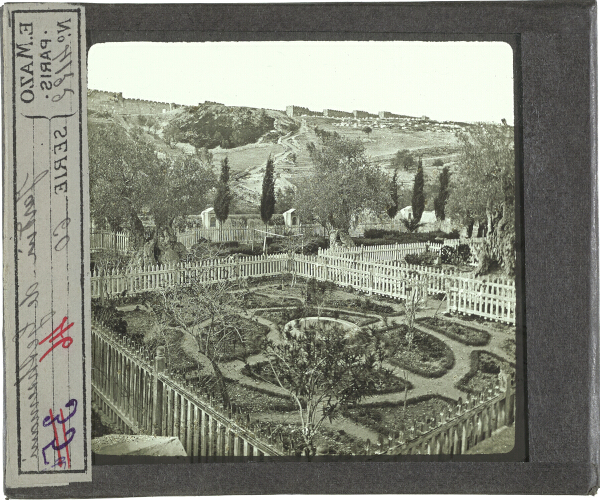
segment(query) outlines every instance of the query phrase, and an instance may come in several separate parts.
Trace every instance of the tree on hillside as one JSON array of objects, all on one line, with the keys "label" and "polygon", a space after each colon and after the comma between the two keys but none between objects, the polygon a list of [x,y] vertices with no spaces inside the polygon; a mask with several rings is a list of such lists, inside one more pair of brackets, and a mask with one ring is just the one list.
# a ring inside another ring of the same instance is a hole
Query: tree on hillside
[{"label": "tree on hillside", "polygon": [[225,157],[221,162],[221,170],[219,182],[217,186],[217,191],[214,203],[214,208],[216,217],[222,225],[228,219],[231,200],[232,196],[229,184],[229,176],[230,178],[229,170],[228,157]]},{"label": "tree on hillside", "polygon": [[446,205],[449,195],[449,190],[450,174],[448,166],[445,166],[439,176],[439,181],[440,185],[438,194],[434,200],[434,208],[437,220],[445,220],[445,209]]},{"label": "tree on hillside", "polygon": [[421,157],[419,159],[417,170],[414,181],[412,198],[411,202],[412,206],[412,211],[414,223],[417,224],[420,222],[425,206],[424,187],[424,175]]},{"label": "tree on hillside", "polygon": [[364,126],[362,130],[368,137],[373,130],[370,126]]},{"label": "tree on hillside", "polygon": [[415,163],[414,157],[409,150],[405,149],[397,152],[395,156],[392,160],[392,166],[395,168],[403,168],[407,170],[411,169]]},{"label": "tree on hillside", "polygon": [[314,167],[312,173],[303,180],[298,187],[297,196],[297,207],[303,220],[315,220],[323,225],[330,233],[330,238],[345,237],[354,221],[367,209],[377,213],[383,212],[390,205],[389,181],[377,166],[370,163],[365,153],[364,146],[361,141],[355,141],[339,136],[329,136],[322,140],[322,148],[318,148],[312,143],[308,144],[309,153]]},{"label": "tree on hillside", "polygon": [[387,213],[390,219],[395,219],[394,218],[398,212],[399,208],[399,200],[397,178],[397,168],[393,175],[390,186],[390,204],[387,209]]},{"label": "tree on hillside", "polygon": [[275,191],[274,168],[274,161],[270,155],[267,162],[263,179],[260,211],[261,213],[261,219],[266,226],[274,213],[275,207]]},{"label": "tree on hillside", "polygon": [[390,372],[383,367],[383,362],[387,355],[384,342],[377,334],[370,332],[360,332],[353,338],[349,340],[345,331],[340,328],[325,329],[320,327],[308,327],[301,332],[286,328],[277,342],[271,340],[266,342],[266,352],[270,366],[277,383],[290,395],[296,404],[300,418],[301,428],[298,434],[299,445],[296,449],[311,457],[316,454],[315,437],[325,421],[339,417],[342,409],[374,393],[374,388],[379,381],[389,378]]},{"label": "tree on hillside", "polygon": [[466,221],[471,217],[487,225],[486,239],[479,257],[479,266],[477,273],[482,274],[495,264],[499,265],[507,275],[513,275],[515,263],[515,173],[514,138],[513,128],[507,125],[500,125],[479,123],[458,135],[460,146],[460,158],[458,171],[452,178],[452,188],[447,207],[447,213],[457,220]]}]

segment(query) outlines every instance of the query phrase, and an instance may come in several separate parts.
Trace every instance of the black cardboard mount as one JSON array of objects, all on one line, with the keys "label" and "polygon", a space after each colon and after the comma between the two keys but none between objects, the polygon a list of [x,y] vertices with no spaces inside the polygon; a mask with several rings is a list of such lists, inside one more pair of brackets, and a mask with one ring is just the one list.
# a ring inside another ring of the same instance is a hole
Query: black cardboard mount
[{"label": "black cardboard mount", "polygon": [[87,45],[111,41],[308,40],[499,40],[510,43],[515,53],[515,124],[518,182],[518,254],[522,280],[518,281],[518,296],[526,299],[519,304],[525,343],[517,349],[522,367],[519,378],[522,385],[517,440],[528,444],[503,461],[490,462],[490,457],[469,457],[472,462],[444,460],[435,456],[416,461],[379,462],[375,460],[304,463],[166,464],[158,465],[94,466],[92,483],[77,483],[61,487],[4,490],[9,498],[52,498],[291,493],[323,494],[394,493],[517,493],[588,494],[597,491],[599,446],[598,293],[596,39],[596,3],[588,2],[520,2],[328,4],[86,4]]}]

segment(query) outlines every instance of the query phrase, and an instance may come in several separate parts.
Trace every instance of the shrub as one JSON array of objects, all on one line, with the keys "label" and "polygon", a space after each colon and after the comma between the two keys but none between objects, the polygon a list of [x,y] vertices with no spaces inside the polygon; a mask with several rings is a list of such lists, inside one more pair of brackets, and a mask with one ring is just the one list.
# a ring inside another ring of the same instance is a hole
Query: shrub
[{"label": "shrub", "polygon": [[116,306],[111,302],[105,305],[101,304],[98,299],[93,299],[91,307],[92,317],[97,321],[101,322],[112,331],[120,335],[127,335],[127,323],[123,318],[123,313],[117,310]]},{"label": "shrub", "polygon": [[364,231],[364,237],[370,239],[376,239],[390,237],[396,238],[403,234],[396,230],[374,229],[368,229]]},{"label": "shrub", "polygon": [[474,393],[481,391],[497,380],[497,376],[501,368],[507,373],[514,373],[515,364],[504,359],[490,352],[481,350],[473,350],[470,355],[470,360],[471,364],[469,372],[456,383],[455,387],[465,392]]},{"label": "shrub", "polygon": [[469,244],[461,244],[457,247],[443,246],[440,252],[442,263],[449,264],[459,265],[468,263],[471,256],[471,250]]},{"label": "shrub", "polygon": [[434,160],[433,165],[434,166],[443,166],[444,164],[443,160],[439,159]]},{"label": "shrub", "polygon": [[318,237],[311,240],[304,244],[303,251],[303,255],[316,255],[319,248],[324,249],[329,248],[329,242],[326,238],[322,237]]},{"label": "shrub", "polygon": [[454,340],[456,340],[466,345],[477,346],[483,346],[489,343],[491,336],[487,331],[480,330],[438,318],[425,317],[417,320],[418,322],[431,329]]},{"label": "shrub", "polygon": [[284,218],[282,214],[274,214],[269,221],[268,225],[270,226],[277,225],[284,225],[285,223]]},{"label": "shrub", "polygon": [[471,249],[469,245],[467,244],[461,244],[457,247],[456,251],[456,255],[458,260],[457,264],[466,264],[471,256]]},{"label": "shrub", "polygon": [[455,253],[456,249],[453,247],[445,245],[441,248],[440,253],[441,262],[444,264],[448,264],[452,263],[455,257]]},{"label": "shrub", "polygon": [[438,256],[437,254],[430,252],[425,252],[420,254],[409,254],[405,256],[405,260],[408,264],[426,266],[432,266],[437,264]]}]

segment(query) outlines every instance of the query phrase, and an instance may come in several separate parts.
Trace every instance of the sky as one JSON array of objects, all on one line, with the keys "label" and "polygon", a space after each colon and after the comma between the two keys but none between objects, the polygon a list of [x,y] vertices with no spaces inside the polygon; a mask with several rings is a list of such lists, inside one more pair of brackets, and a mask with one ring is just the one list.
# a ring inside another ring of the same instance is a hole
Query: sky
[{"label": "sky", "polygon": [[123,92],[124,97],[194,105],[207,100],[234,106],[244,106],[284,110],[287,105],[305,106],[316,112],[326,108],[350,111],[357,109],[375,113],[382,110],[414,116],[424,115],[437,120],[500,122],[502,118],[513,124],[513,72],[512,49],[504,42],[410,42],[406,41],[300,42],[229,42],[173,43],[138,42],[95,44],[90,50],[88,58],[88,89]]}]

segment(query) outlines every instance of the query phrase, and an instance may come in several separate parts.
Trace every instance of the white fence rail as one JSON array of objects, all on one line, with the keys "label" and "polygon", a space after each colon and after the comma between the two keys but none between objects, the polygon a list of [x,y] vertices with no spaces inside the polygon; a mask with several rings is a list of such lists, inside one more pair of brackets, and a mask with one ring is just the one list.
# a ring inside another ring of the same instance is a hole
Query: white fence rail
[{"label": "white fence rail", "polygon": [[94,272],[91,279],[91,293],[94,298],[119,295],[131,295],[185,283],[194,280],[206,283],[255,277],[275,276],[292,272],[299,276],[330,282],[364,292],[399,299],[405,299],[411,286],[424,286],[429,294],[446,293],[448,297],[447,310],[465,314],[472,314],[493,320],[515,324],[516,297],[514,281],[500,278],[493,280],[478,279],[452,270],[411,265],[403,263],[393,264],[357,260],[349,257],[328,255],[308,256],[297,254],[274,254],[276,255],[242,257],[208,260],[191,265],[183,263],[169,266],[151,266],[141,269],[123,271],[117,270],[102,274]]},{"label": "white fence rail", "polygon": [[[232,227],[220,228],[198,228],[177,234],[177,241],[183,244],[189,249],[200,241],[205,240],[215,243],[223,243],[236,241],[242,243],[262,243],[265,237],[265,230],[269,233],[280,235],[298,234],[303,235],[306,240],[316,236],[324,236],[324,227],[316,224],[289,227],[285,226],[269,226],[261,228],[236,228]],[[90,251],[112,250],[125,253],[133,249],[133,240],[128,232],[93,231],[90,235]]]},{"label": "white fence rail", "polygon": [[124,232],[95,231],[90,234],[90,251],[109,250],[113,250],[122,253],[126,253],[131,250],[133,244],[129,234]]},{"label": "white fence rail", "polygon": [[490,320],[515,323],[516,301],[515,284],[513,280],[498,278],[493,281],[489,281],[458,276],[449,289],[448,298],[448,311],[476,315]]}]

